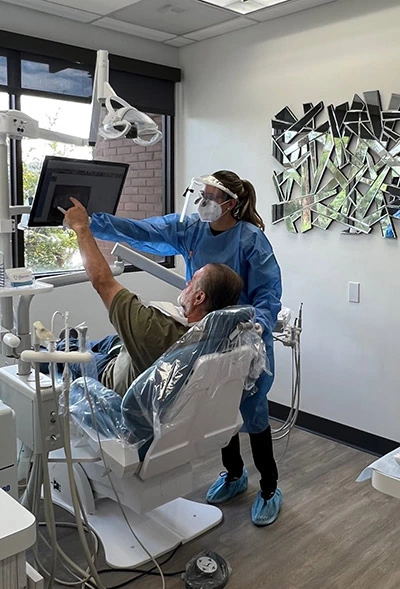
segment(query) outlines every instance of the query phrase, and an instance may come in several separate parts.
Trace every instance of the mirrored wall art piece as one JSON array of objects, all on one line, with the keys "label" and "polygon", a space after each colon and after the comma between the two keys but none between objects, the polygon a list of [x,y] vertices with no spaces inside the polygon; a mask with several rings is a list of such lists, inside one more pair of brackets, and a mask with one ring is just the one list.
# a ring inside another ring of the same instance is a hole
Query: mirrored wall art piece
[{"label": "mirrored wall art piece", "polygon": [[279,201],[272,206],[272,223],[283,221],[290,232],[305,232],[315,227],[326,230],[334,222],[341,224],[345,231],[351,233],[368,234],[376,225],[384,238],[396,238],[394,219],[400,219],[400,94],[392,94],[387,110],[383,110],[379,91],[368,91],[361,96],[355,95],[351,104],[345,103],[325,108],[323,102],[316,104],[307,103],[303,105],[304,113],[299,118],[286,106],[272,119],[272,154],[281,165],[281,171],[273,173],[273,181]]}]

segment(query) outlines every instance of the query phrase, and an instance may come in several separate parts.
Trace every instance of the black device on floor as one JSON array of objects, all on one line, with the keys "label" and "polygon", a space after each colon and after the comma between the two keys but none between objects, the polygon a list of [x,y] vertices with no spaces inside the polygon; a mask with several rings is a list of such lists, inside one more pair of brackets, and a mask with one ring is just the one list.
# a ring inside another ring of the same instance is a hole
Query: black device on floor
[{"label": "black device on floor", "polygon": [[230,575],[230,569],[229,565],[225,559],[214,551],[206,550],[189,561],[186,566],[186,571],[183,577],[186,589],[221,589],[226,586]]}]

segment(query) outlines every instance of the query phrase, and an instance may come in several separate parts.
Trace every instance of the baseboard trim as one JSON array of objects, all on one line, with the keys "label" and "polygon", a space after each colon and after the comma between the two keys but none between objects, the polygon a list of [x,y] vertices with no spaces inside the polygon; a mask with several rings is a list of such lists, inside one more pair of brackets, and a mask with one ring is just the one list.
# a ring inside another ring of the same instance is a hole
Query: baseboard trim
[{"label": "baseboard trim", "polygon": [[[386,454],[399,447],[400,443],[392,440],[388,439],[345,425],[317,416],[299,410],[296,426],[310,432],[333,440],[366,452],[379,456]],[[289,411],[288,407],[270,400],[269,405],[270,416],[279,420],[285,420]]]}]

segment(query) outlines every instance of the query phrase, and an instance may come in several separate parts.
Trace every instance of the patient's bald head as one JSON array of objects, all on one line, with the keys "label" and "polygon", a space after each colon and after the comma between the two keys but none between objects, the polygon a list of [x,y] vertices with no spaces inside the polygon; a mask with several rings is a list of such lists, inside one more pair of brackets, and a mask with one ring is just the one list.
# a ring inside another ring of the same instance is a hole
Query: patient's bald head
[{"label": "patient's bald head", "polygon": [[243,282],[240,276],[225,264],[217,263],[210,263],[196,271],[186,288],[182,292],[180,298],[180,303],[189,322],[199,321],[209,312],[237,304],[243,288]]}]

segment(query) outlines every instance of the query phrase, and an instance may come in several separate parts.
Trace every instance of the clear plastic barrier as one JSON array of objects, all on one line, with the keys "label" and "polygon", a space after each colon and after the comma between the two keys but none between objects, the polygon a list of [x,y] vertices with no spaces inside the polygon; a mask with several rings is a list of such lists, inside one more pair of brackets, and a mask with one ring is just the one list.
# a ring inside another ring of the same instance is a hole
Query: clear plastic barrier
[{"label": "clear plastic barrier", "polygon": [[[265,347],[254,323],[255,313],[253,307],[232,307],[210,313],[201,321],[194,326],[150,367],[134,381],[123,398],[91,378],[79,378],[72,385],[70,395],[70,411],[73,418],[84,426],[94,427],[102,436],[115,437],[136,445],[142,459],[151,442],[164,424],[175,426],[182,419],[188,420],[190,416],[183,406],[189,401],[184,388],[193,373],[197,360],[206,355],[221,354],[242,348],[244,352],[230,369],[241,375],[243,382],[243,398],[256,392],[255,383],[263,371],[268,371]],[[194,401],[190,399],[192,412],[208,400],[200,397]],[[230,375],[222,375],[217,371],[214,379],[216,385],[221,379]],[[248,370],[249,354],[251,362]]]}]

